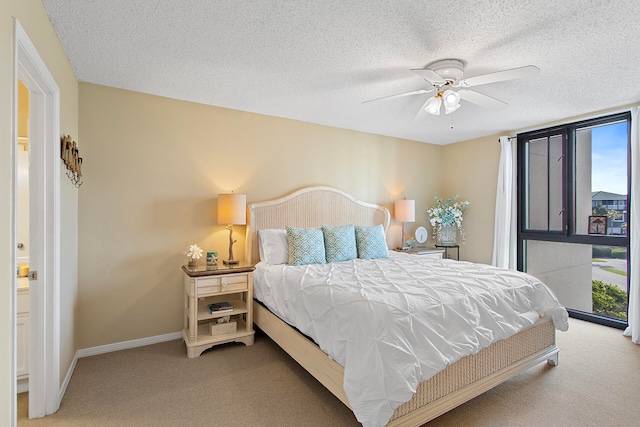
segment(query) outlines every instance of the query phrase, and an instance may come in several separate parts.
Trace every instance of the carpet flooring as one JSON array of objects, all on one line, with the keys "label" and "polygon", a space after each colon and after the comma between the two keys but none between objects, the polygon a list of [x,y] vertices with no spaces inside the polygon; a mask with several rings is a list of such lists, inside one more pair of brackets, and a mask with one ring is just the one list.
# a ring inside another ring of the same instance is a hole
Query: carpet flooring
[{"label": "carpet flooring", "polygon": [[[229,344],[210,349],[195,359],[187,359],[184,343],[178,340],[79,359],[58,413],[30,421],[27,417],[28,397],[26,393],[18,395],[18,427],[81,426],[359,426],[351,412],[265,335],[257,333],[255,345]],[[640,348],[618,330],[570,318],[569,332],[558,332],[557,339],[560,350],[560,364],[556,367],[540,364],[476,398],[428,423],[428,427],[451,426],[610,426],[623,427],[640,425]]]}]

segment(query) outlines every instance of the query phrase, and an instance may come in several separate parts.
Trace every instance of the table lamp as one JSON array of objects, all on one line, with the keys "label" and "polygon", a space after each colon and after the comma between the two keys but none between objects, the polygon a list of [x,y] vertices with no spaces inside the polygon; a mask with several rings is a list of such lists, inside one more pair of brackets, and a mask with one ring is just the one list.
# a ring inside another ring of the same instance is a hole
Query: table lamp
[{"label": "table lamp", "polygon": [[229,194],[219,194],[218,203],[218,224],[226,224],[226,227],[229,231],[229,260],[223,260],[224,265],[238,265],[239,261],[234,259],[233,254],[233,244],[237,241],[233,239],[233,224],[242,225],[246,224],[246,195],[233,193]]},{"label": "table lamp", "polygon": [[397,249],[405,250],[409,249],[405,246],[404,236],[404,228],[405,222],[415,222],[415,200],[407,200],[406,197],[404,199],[396,201],[394,209],[395,219],[401,222],[402,226],[401,239],[401,246]]}]

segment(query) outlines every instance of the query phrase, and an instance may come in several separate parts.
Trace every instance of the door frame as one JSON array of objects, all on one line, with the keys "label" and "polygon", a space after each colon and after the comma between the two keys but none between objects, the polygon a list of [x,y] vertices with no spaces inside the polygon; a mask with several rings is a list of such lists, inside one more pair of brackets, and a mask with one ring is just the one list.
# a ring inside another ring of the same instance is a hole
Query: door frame
[{"label": "door frame", "polygon": [[[58,160],[60,143],[60,92],[57,84],[19,21],[14,18],[14,143],[17,148],[17,104],[18,78],[23,82],[30,92],[30,115],[29,120],[30,150],[30,190],[35,189],[35,197],[30,195],[30,226],[36,225],[37,242],[29,248],[35,253],[38,278],[30,282],[29,394],[29,418],[39,418],[57,411],[60,404],[60,250],[60,165]],[[16,246],[16,207],[14,190],[14,197],[12,245]],[[14,335],[16,330],[16,308],[14,303],[12,314]],[[14,159],[14,184],[17,172],[17,154]],[[17,289],[14,276],[13,292],[15,301]],[[15,340],[12,348],[14,361],[16,356]],[[12,393],[13,405],[18,397]],[[17,374],[14,367],[14,382]]]}]

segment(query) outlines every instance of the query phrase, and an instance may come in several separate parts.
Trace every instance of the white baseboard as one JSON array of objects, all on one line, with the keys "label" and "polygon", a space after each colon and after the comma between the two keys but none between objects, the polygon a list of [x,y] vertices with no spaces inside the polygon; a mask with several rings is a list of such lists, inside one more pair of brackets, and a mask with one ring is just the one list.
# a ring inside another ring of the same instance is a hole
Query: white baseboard
[{"label": "white baseboard", "polygon": [[16,391],[18,393],[28,392],[29,390],[29,379],[27,378],[23,378],[25,379],[21,379],[17,380],[17,384]]},{"label": "white baseboard", "polygon": [[79,350],[76,353],[76,357],[78,358],[102,354],[127,349],[139,347],[183,338],[182,337],[182,332],[176,332],[167,334],[116,343],[93,347]]},{"label": "white baseboard", "polygon": [[77,351],[68,370],[60,389],[59,396],[59,404],[61,403],[68,386],[69,382],[74,371],[78,360],[78,353]]}]

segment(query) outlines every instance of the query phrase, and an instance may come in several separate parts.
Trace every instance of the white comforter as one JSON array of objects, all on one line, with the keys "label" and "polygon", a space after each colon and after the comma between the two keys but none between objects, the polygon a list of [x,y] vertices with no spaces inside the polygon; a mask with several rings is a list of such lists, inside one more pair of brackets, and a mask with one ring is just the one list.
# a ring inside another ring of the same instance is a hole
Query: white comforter
[{"label": "white comforter", "polygon": [[464,356],[474,354],[495,341],[506,338],[531,325],[541,316],[551,316],[557,329],[568,330],[567,313],[550,290],[536,278],[518,271],[500,269],[486,265],[446,260],[436,260],[422,256],[392,253],[388,259],[357,260],[321,265],[294,266],[258,264],[254,276],[255,296],[281,318],[315,340],[322,350],[344,367],[344,389],[357,419],[365,426],[384,426],[397,407],[411,398],[418,384]]}]

